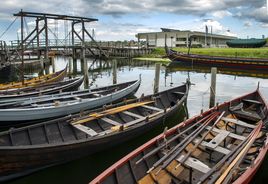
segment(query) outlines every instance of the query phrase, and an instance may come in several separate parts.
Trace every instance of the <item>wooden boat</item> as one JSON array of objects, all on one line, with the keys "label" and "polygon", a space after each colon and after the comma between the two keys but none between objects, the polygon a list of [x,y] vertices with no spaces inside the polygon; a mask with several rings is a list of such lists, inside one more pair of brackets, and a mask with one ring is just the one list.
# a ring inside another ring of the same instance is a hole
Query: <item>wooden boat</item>
[{"label": "wooden boat", "polygon": [[71,116],[67,116],[47,122],[10,130],[5,132],[0,132],[0,181],[6,180],[33,172],[40,169],[73,160],[113,146],[139,136],[142,134],[163,123],[164,118],[176,113],[183,103],[186,103],[189,83],[152,95],[142,97],[138,99],[125,100],[121,103],[86,112]]},{"label": "wooden boat", "polygon": [[2,103],[0,106],[0,121],[9,122],[12,124],[12,122],[19,123],[18,121],[36,120],[51,118],[68,115],[74,113],[102,106],[125,97],[136,92],[140,84],[141,80],[133,81],[114,85],[97,88],[71,92],[67,92],[59,94],[31,98],[27,101],[20,102],[13,104],[15,103]]},{"label": "wooden boat", "polygon": [[152,139],[129,154],[117,162],[94,179],[90,184],[104,184],[132,183],[147,184],[156,183],[160,184],[179,183],[230,183],[241,184],[249,183],[260,166],[266,155],[268,146],[267,131],[267,112],[267,104],[258,89],[256,91],[217,106],[199,115],[185,121]]},{"label": "wooden boat", "polygon": [[242,70],[246,69],[249,70],[258,70],[267,71],[268,67],[268,59],[252,58],[246,58],[230,57],[212,56],[202,55],[186,54],[182,53],[166,48],[167,57],[173,62],[182,63],[192,66],[204,66],[219,67],[232,68],[236,68]]},{"label": "wooden boat", "polygon": [[12,102],[16,102],[24,100],[26,100],[30,97],[52,94],[60,93],[68,91],[73,91],[78,89],[78,88],[82,83],[84,79],[84,77],[79,77],[81,78],[76,78],[64,80],[64,81],[49,83],[34,87],[34,86],[27,87],[15,89],[1,90],[0,93],[0,105],[1,103]]},{"label": "wooden boat", "polygon": [[0,90],[4,90],[17,88],[21,88],[31,86],[38,86],[44,84],[46,84],[54,82],[58,82],[63,80],[67,73],[67,65],[63,70],[50,74],[49,74],[42,76],[36,77],[28,80],[24,80],[24,84],[21,83],[23,82],[15,82],[0,84]]}]

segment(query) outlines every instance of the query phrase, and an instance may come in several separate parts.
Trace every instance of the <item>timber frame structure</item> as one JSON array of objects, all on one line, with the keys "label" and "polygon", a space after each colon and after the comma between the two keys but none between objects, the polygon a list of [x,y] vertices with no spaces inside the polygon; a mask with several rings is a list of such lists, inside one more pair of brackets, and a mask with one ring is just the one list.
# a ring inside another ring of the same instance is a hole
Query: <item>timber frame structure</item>
[{"label": "timber frame structure", "polygon": [[[97,56],[93,51],[91,47],[86,45],[85,37],[88,36],[95,45],[94,49],[100,51],[98,52],[107,58],[107,55],[101,48],[88,31],[86,30],[85,23],[89,23],[91,22],[98,21],[98,19],[77,16],[73,16],[56,14],[43,13],[27,12],[22,10],[18,13],[13,15],[20,18],[21,28],[19,29],[24,30],[24,18],[27,17],[31,18],[35,18],[35,27],[24,39],[24,31],[20,31],[21,33],[21,41],[18,45],[16,49],[12,51],[7,58],[8,62],[14,61],[18,59],[22,61],[22,67],[21,71],[23,77],[24,59],[24,54],[25,50],[29,49],[34,50],[28,47],[35,42],[36,46],[35,50],[36,50],[38,54],[38,58],[40,58],[41,52],[44,51],[44,58],[47,60],[49,56],[48,55],[50,47],[49,48],[48,20],[60,20],[71,21],[71,36],[72,44],[71,48],[74,56],[75,56],[76,49],[81,49],[83,58],[85,57],[85,51],[88,50],[92,53],[93,56]],[[41,32],[45,37],[45,47],[40,47],[40,36]],[[75,29],[75,24],[77,28],[78,23],[81,27],[81,31],[77,32]],[[80,45],[75,45],[75,38],[77,38],[81,41]],[[40,24],[41,21],[44,24]],[[81,36],[79,35],[81,32]]]}]

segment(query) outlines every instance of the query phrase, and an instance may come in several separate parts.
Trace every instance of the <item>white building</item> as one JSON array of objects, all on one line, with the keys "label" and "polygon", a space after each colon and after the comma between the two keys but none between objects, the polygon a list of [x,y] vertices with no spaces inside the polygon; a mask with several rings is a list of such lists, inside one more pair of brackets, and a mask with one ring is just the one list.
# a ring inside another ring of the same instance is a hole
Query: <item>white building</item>
[{"label": "white building", "polygon": [[147,46],[152,47],[164,47],[166,42],[168,47],[188,47],[189,43],[189,38],[191,38],[192,42],[192,47],[227,47],[226,42],[226,41],[234,39],[237,39],[237,37],[228,36],[216,34],[201,32],[185,30],[177,30],[171,29],[161,28],[162,32],[139,33],[135,36],[137,37],[139,42],[140,41],[145,40],[147,44]]}]

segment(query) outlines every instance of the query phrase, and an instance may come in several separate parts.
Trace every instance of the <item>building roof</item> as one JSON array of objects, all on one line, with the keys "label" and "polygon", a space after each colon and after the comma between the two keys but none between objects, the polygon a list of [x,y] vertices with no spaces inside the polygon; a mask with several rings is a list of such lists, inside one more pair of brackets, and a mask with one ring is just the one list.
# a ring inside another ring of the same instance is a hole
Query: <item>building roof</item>
[{"label": "building roof", "polygon": [[[181,32],[188,33],[190,37],[191,36],[205,36],[206,34],[205,32],[194,31],[186,30],[171,29],[167,28],[161,28],[162,32],[154,32],[140,33],[137,34],[141,35],[153,34],[162,33],[176,33]],[[216,34],[212,34],[212,37],[216,38],[227,39],[237,39],[237,37],[224,35]],[[211,36],[211,33],[207,33],[207,37],[208,36]],[[137,35],[136,36],[137,38]]]}]

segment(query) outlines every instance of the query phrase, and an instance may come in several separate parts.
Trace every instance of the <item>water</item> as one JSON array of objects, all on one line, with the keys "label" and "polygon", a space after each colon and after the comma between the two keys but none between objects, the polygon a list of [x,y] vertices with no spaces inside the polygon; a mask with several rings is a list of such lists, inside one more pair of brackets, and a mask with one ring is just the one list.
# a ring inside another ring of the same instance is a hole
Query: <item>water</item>
[{"label": "water", "polygon": [[[54,183],[62,184],[71,183],[84,184],[90,181],[106,168],[122,157],[162,131],[165,126],[171,126],[177,124],[184,118],[185,114],[182,110],[178,115],[174,116],[163,125],[142,136],[137,139],[133,140],[109,150],[104,151],[63,165],[52,167],[14,181],[8,183],[16,184],[37,183],[41,184]],[[160,75],[160,82],[159,91],[166,89],[182,84],[189,77],[193,84],[190,90],[187,104],[190,117],[200,113],[201,109],[205,110],[208,109],[209,97],[210,76],[209,69],[189,68],[174,65],[171,69],[162,65]],[[246,93],[251,92],[257,88],[260,81],[260,89],[264,96],[268,99],[268,82],[266,74],[247,72],[233,72],[221,70],[217,77],[216,98],[216,102],[221,103]],[[134,61],[121,59],[117,61],[117,83],[138,79],[141,73],[142,82],[140,87],[136,94],[137,98],[143,94],[147,95],[153,93],[154,67],[154,63],[143,61]],[[95,61],[88,59],[89,73],[89,85],[94,87],[108,85],[112,84],[112,71],[111,62]],[[58,57],[55,61],[55,65],[54,69],[57,71],[63,69],[68,63],[69,71],[69,76],[79,76],[83,75],[84,65],[80,60],[73,62],[71,58]],[[253,181],[260,183],[268,178],[265,174],[267,167],[263,166],[262,167]],[[49,66],[44,72],[39,69],[30,69],[26,70],[26,75],[36,75],[42,73],[53,72],[53,67]],[[81,89],[88,85],[82,84]],[[267,165],[268,160],[264,161]]]}]

